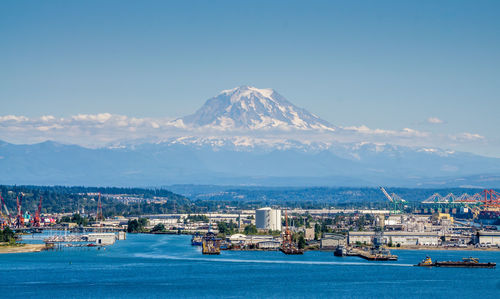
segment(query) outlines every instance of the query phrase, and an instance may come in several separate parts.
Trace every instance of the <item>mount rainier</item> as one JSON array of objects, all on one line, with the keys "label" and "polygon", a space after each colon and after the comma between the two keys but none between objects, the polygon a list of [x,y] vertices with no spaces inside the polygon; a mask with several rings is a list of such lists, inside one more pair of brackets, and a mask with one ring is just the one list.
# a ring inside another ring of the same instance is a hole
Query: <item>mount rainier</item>
[{"label": "mount rainier", "polygon": [[209,127],[223,129],[295,129],[304,130],[308,129],[317,130],[335,130],[332,125],[316,116],[301,108],[295,106],[275,91],[271,89],[260,89],[248,86],[243,86],[234,89],[222,91],[219,95],[210,99],[195,113],[180,119],[183,124],[193,127]]}]

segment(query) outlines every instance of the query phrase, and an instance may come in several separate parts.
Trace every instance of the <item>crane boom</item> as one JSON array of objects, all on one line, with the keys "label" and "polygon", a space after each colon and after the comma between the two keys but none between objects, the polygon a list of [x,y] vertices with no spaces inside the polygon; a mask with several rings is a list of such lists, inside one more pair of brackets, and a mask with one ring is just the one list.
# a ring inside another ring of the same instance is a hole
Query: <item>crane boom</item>
[{"label": "crane boom", "polygon": [[385,189],[384,187],[380,187],[380,189],[384,194],[390,202],[394,202],[393,198],[391,197]]},{"label": "crane boom", "polygon": [[6,204],[5,203],[4,199],[0,194],[0,198],[2,202],[2,206],[5,210],[8,217],[9,217],[9,222],[10,220],[10,213],[8,209]]}]

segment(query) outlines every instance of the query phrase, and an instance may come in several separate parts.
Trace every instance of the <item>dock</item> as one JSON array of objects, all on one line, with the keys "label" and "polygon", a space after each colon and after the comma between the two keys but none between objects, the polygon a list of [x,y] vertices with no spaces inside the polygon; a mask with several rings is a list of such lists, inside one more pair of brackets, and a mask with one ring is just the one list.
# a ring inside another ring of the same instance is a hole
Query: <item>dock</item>
[{"label": "dock", "polygon": [[388,250],[386,251],[376,251],[370,250],[370,251],[358,249],[359,248],[352,248],[347,250],[346,256],[356,256],[362,258],[366,260],[375,261],[397,261],[399,256],[391,254]]}]

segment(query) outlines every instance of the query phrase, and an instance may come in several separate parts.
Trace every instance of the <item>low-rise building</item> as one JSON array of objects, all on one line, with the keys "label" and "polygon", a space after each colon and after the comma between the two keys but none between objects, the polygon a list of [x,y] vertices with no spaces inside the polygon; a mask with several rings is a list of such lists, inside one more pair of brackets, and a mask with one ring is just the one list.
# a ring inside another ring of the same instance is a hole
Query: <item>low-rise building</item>
[{"label": "low-rise building", "polygon": [[314,240],[315,236],[315,232],[314,228],[305,228],[304,231],[304,236],[305,240],[309,241],[310,240]]},{"label": "low-rise building", "polygon": [[275,244],[267,243],[265,242],[276,242],[281,243],[281,240],[278,238],[276,238],[271,235],[247,235],[249,236],[242,234],[233,234],[235,235],[231,235],[228,239],[230,243],[234,245],[247,246],[253,245],[257,247],[259,243],[264,243],[260,246],[270,246]]},{"label": "low-rise building", "polygon": [[500,246],[500,232],[484,231],[480,231],[477,233],[478,239],[478,243],[481,245],[485,245]]},{"label": "low-rise building", "polygon": [[[439,245],[440,239],[439,233],[431,232],[417,232],[395,231],[389,232],[384,232],[382,239],[382,243],[387,244],[392,244],[395,246],[399,245],[403,246],[418,245],[431,246],[435,246]],[[371,244],[375,233],[374,231],[363,231],[361,232],[349,232],[348,243],[351,244],[361,243],[362,244]]]},{"label": "low-rise building", "polygon": [[111,245],[115,243],[116,239],[116,234],[114,233],[91,233],[87,235],[88,237],[88,241],[91,242],[95,242],[96,245]]},{"label": "low-rise building", "polygon": [[267,240],[269,241],[262,241],[257,243],[257,248],[261,249],[272,250],[278,250],[280,247],[281,243],[278,241],[271,241]]},{"label": "low-rise building", "polygon": [[330,234],[326,233],[321,240],[320,247],[322,249],[333,249],[340,245],[345,245],[346,243],[346,236],[338,234]]}]

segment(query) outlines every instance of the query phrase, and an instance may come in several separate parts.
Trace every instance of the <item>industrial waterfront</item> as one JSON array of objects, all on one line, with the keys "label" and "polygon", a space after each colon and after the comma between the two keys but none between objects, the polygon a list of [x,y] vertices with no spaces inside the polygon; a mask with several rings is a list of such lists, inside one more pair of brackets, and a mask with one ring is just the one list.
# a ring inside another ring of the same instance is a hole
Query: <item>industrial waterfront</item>
[{"label": "industrial waterfront", "polygon": [[[466,255],[473,255],[481,259],[499,263],[500,259],[498,252],[486,251],[473,252],[436,250],[431,252],[407,250],[398,250],[399,261],[387,262],[372,262],[353,257],[337,258],[331,252],[309,251],[300,256],[289,256],[277,251],[225,251],[219,256],[202,256],[200,247],[190,245],[190,235],[177,235],[128,234],[126,241],[118,242],[104,250],[73,248],[35,253],[24,253],[9,255],[0,255],[2,270],[0,285],[3,291],[3,298],[16,297],[37,297],[42,298],[65,297],[79,298],[90,297],[178,297],[348,297],[395,297],[420,298],[425,296],[467,298],[479,295],[483,298],[496,298],[499,291],[499,269],[477,269],[421,268],[412,266],[428,254],[438,260],[459,259]],[[28,235],[26,241],[41,242],[46,235],[36,235],[34,239]]]}]

